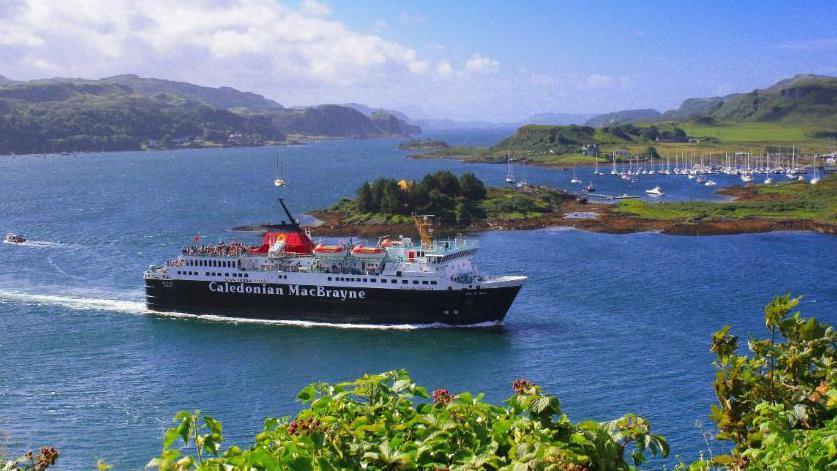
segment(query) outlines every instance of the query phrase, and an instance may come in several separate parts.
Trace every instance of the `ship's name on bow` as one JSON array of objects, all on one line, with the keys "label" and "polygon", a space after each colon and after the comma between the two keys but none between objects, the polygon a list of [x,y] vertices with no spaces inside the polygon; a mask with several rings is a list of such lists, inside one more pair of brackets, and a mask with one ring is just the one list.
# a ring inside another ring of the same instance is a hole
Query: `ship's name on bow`
[{"label": "ship's name on bow", "polygon": [[272,286],[264,283],[260,284],[244,283],[214,282],[210,282],[208,286],[210,291],[218,293],[231,293],[276,296],[286,296],[315,297],[339,299],[343,301],[351,299],[365,299],[367,293],[363,290],[349,289],[336,289],[319,286],[311,286],[289,285],[287,287],[279,286]]}]

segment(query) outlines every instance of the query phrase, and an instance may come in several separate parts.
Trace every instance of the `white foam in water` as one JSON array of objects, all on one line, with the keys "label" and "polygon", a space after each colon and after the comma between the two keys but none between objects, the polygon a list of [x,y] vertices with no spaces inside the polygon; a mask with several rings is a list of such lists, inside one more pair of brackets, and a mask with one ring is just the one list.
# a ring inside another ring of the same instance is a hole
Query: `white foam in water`
[{"label": "white foam in water", "polygon": [[70,248],[74,245],[65,243],[46,241],[28,240],[21,243],[17,243],[5,241],[3,242],[7,244],[23,247],[38,248]]},{"label": "white foam in water", "polygon": [[16,292],[4,291],[0,291],[0,301],[16,302],[29,304],[50,305],[60,306],[75,310],[92,310],[122,312],[134,314],[144,314],[150,312],[146,308],[144,303],[133,301],[66,296],[31,294]]},{"label": "white foam in water", "polygon": [[0,301],[15,302],[27,304],[50,305],[65,307],[69,309],[86,311],[91,310],[117,312],[148,315],[171,318],[199,320],[213,322],[273,325],[283,325],[301,327],[322,327],[346,329],[385,330],[410,330],[436,328],[482,328],[500,326],[502,322],[494,321],[462,325],[458,325],[438,323],[417,325],[413,324],[349,324],[286,320],[272,320],[239,318],[215,315],[201,315],[172,312],[161,312],[148,310],[142,302],[69,296],[28,294],[18,292],[0,291]]}]

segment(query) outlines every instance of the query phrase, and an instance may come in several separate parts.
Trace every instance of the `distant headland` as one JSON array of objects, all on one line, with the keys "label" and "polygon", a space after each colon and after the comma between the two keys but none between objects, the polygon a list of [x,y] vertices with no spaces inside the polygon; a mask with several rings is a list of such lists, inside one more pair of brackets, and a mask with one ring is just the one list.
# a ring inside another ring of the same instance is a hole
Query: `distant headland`
[{"label": "distant headland", "polygon": [[255,93],[243,92],[229,87],[211,88],[187,83],[125,75],[96,80],[61,78],[27,81],[17,81],[0,78],[0,154],[48,153],[86,151],[146,150],[188,148],[271,145],[299,142],[310,139],[341,138],[408,137],[420,133],[421,129],[388,112],[357,105],[324,105],[300,108],[289,108]]}]

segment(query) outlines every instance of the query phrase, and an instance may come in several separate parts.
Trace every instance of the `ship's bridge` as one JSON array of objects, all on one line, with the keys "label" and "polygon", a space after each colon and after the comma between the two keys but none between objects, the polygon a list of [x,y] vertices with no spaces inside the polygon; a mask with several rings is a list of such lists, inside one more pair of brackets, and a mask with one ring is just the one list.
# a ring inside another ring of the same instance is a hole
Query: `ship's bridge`
[{"label": "ship's bridge", "polygon": [[434,240],[428,244],[412,244],[411,240],[406,238],[402,239],[401,244],[387,247],[387,254],[389,259],[398,262],[418,262],[422,261],[435,264],[443,263],[456,258],[469,257],[474,256],[479,247],[478,241],[474,240],[467,240],[458,236],[457,238],[448,240]]}]

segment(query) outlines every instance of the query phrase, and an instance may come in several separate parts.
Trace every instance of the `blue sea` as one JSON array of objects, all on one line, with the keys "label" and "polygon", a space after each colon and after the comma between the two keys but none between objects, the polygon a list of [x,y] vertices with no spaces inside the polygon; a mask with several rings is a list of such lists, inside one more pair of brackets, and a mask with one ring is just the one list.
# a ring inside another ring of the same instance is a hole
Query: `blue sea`
[{"label": "blue sea", "polygon": [[[713,399],[710,335],[726,323],[743,338],[764,335],[761,307],[776,293],[803,293],[802,312],[837,324],[837,237],[808,233],[780,233],[688,238],[651,233],[621,235],[593,234],[564,228],[478,234],[482,247],[477,260],[486,273],[528,275],[528,280],[502,326],[482,329],[359,329],[228,322],[153,316],[144,310],[141,273],[148,265],[163,263],[199,232],[205,240],[256,239],[256,235],[230,232],[233,226],[276,220],[278,191],[299,214],[351,196],[363,181],[380,176],[415,179],[439,169],[475,173],[489,184],[501,185],[507,169],[504,165],[465,164],[449,160],[413,160],[397,149],[399,139],[327,141],[292,147],[0,157],[0,231],[23,232],[31,241],[23,246],[0,244],[0,429],[7,434],[11,453],[46,444],[58,447],[62,469],[89,469],[102,457],[120,469],[141,468],[160,451],[162,432],[178,409],[199,409],[222,420],[227,442],[248,445],[266,417],[293,414],[300,409],[294,394],[310,381],[344,381],[366,373],[406,367],[427,388],[480,391],[496,402],[510,396],[512,380],[524,376],[557,395],[572,420],[607,420],[632,411],[643,415],[670,441],[672,453],[688,460],[726,445],[703,439],[712,428],[707,416]],[[639,194],[659,183],[672,199],[717,199],[713,189],[691,184],[683,177],[651,176],[632,184],[611,176],[593,177],[591,169],[577,169],[584,182],[592,180],[600,192]],[[515,165],[515,175],[528,181],[568,187],[572,172]],[[461,131],[437,134],[453,143],[491,144],[503,137],[502,133]],[[271,185],[277,155],[289,185],[280,191]],[[715,178],[721,186],[739,183],[731,178]],[[651,461],[650,469],[677,461]]]}]

